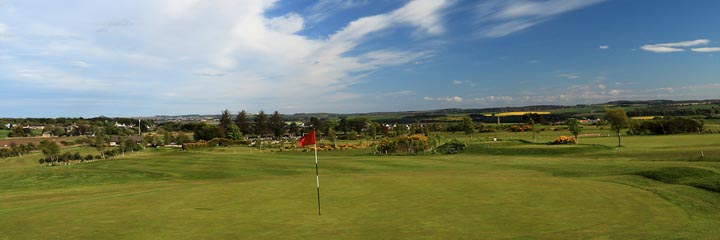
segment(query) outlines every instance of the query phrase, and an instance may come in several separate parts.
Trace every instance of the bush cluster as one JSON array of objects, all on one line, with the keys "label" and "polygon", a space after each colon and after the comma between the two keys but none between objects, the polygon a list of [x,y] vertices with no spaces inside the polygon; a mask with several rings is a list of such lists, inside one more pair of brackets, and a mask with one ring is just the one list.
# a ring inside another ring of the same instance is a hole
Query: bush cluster
[{"label": "bush cluster", "polygon": [[657,119],[646,121],[637,121],[633,123],[628,131],[628,134],[635,135],[660,135],[669,134],[692,133],[700,133],[704,132],[704,122],[700,120],[681,118],[670,118],[666,119]]},{"label": "bush cluster", "polygon": [[577,142],[576,138],[573,136],[560,136],[550,143],[550,144],[554,145],[565,144],[576,144]]},{"label": "bush cluster", "polygon": [[533,126],[529,125],[512,125],[507,128],[509,132],[520,132],[531,131],[533,130]]},{"label": "bush cluster", "polygon": [[425,135],[421,134],[414,134],[412,135],[403,135],[396,137],[392,139],[385,138],[380,141],[377,146],[380,153],[388,154],[389,153],[415,153],[426,150],[430,149],[430,145],[428,139]]},{"label": "bush cluster", "polygon": [[67,152],[57,155],[55,159],[49,156],[47,156],[38,160],[38,164],[48,163],[67,162],[76,160],[83,161],[88,160],[92,160],[93,156],[91,155],[83,156],[78,152],[73,153]]},{"label": "bush cluster", "polygon": [[440,146],[436,148],[437,151],[444,154],[453,154],[458,153],[463,151],[467,145],[455,139],[453,139],[453,140]]},{"label": "bush cluster", "polygon": [[235,141],[230,139],[222,138],[214,138],[208,141],[202,140],[194,143],[183,143],[182,145],[182,149],[185,150],[189,150],[206,148],[220,146],[228,146],[240,144],[246,144],[249,142],[245,141]]}]

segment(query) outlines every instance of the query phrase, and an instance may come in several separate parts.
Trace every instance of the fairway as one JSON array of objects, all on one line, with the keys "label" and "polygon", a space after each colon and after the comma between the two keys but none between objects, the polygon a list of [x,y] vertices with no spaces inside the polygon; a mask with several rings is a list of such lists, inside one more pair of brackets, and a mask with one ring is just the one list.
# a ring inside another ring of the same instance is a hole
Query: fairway
[{"label": "fairway", "polygon": [[[720,162],[711,159],[718,156],[718,135],[683,135],[668,137],[628,137],[624,148],[612,148],[613,138],[584,138],[586,145],[560,146],[528,144],[515,141],[493,143],[473,142],[465,153],[450,155],[431,154],[412,156],[371,156],[367,149],[319,152],[323,216],[317,216],[313,153],[309,152],[261,152],[243,146],[186,152],[168,149],[154,149],[114,159],[60,167],[38,167],[29,161],[3,159],[0,177],[0,239],[382,239],[717,239],[720,233],[720,193],[682,183],[670,184],[641,176],[641,172],[678,168],[710,171],[704,181],[716,181],[720,175]],[[689,154],[697,149],[706,149],[709,161],[689,161]]]}]

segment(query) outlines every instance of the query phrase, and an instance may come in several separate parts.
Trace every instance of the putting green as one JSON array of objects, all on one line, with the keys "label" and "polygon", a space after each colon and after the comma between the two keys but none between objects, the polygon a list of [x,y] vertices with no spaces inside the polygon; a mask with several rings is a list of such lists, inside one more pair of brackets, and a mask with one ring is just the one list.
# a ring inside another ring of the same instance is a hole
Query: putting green
[{"label": "putting green", "polygon": [[0,224],[3,230],[0,239],[234,239],[240,238],[281,239],[313,238],[332,239],[372,239],[465,238],[469,239],[504,238],[559,239],[659,238],[680,228],[687,223],[688,215],[681,209],[652,193],[620,184],[590,180],[560,178],[533,171],[513,170],[492,171],[457,171],[401,172],[369,174],[332,174],[321,177],[323,216],[317,216],[313,176],[284,176],[194,181],[173,181],[118,184],[5,194],[0,197]]}]

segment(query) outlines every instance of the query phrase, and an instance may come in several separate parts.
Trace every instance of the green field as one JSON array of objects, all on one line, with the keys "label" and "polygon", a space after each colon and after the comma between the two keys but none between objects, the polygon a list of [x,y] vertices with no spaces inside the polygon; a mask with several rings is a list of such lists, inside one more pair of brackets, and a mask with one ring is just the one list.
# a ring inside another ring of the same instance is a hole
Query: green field
[{"label": "green field", "polygon": [[0,139],[4,139],[7,138],[7,137],[10,132],[10,130],[0,130]]},{"label": "green field", "polygon": [[[246,147],[217,148],[212,150],[185,152],[167,149],[154,149],[109,160],[58,167],[37,167],[38,152],[25,157],[0,160],[0,239],[378,239],[717,239],[720,235],[720,135],[687,135],[626,137],[622,148],[613,147],[618,139],[610,137],[581,138],[581,145],[559,146],[525,143],[509,139],[529,139],[529,133],[496,133],[464,138],[471,145],[464,153],[453,155],[423,154],[415,156],[371,156],[368,149],[319,152],[323,216],[317,216],[313,153],[307,152],[262,152]],[[494,135],[501,135],[501,142],[485,142]],[[73,151],[92,152],[92,148],[81,148]],[[543,142],[553,137],[547,133]]]}]

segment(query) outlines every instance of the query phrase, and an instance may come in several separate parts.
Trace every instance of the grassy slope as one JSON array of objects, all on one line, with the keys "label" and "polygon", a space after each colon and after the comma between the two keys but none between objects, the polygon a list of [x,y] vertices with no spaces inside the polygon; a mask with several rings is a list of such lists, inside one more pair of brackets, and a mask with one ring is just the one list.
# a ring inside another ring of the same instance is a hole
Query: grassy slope
[{"label": "grassy slope", "polygon": [[[320,152],[323,216],[316,216],[313,153],[289,152],[262,153],[243,147],[194,152],[179,152],[172,150],[153,150],[116,159],[63,167],[43,168],[16,165],[0,170],[0,239],[97,239],[118,238],[215,239],[260,238],[265,239],[332,238],[351,239],[486,238],[579,239],[585,238],[640,239],[667,239],[672,238],[709,239],[720,234],[720,194],[683,184],[669,184],[644,177],[641,173],[680,167],[720,173],[720,161],[687,161],[686,155],[700,148],[717,149],[719,135],[681,135],[662,137],[628,137],[624,148],[606,147],[616,143],[614,138],[587,138],[583,143],[600,145],[555,146],[509,143],[485,143],[478,140],[486,136],[476,136],[468,152],[456,155],[389,156],[377,157],[368,156],[365,150]],[[530,135],[515,135],[524,139]]]}]

